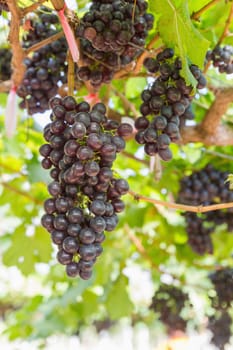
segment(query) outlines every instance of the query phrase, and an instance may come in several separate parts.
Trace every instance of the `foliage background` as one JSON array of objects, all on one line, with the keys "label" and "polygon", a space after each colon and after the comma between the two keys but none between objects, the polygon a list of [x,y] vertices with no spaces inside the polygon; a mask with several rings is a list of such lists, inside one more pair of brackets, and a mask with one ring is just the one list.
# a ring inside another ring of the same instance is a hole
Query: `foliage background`
[{"label": "foliage background", "polygon": [[[149,308],[151,293],[139,298],[137,292],[145,282],[149,284],[148,290],[153,291],[157,288],[162,278],[176,283],[189,292],[194,301],[198,299],[191,327],[202,327],[205,321],[204,312],[210,312],[207,296],[212,291],[207,275],[219,265],[232,267],[232,234],[228,233],[224,224],[213,234],[214,254],[201,257],[193,253],[188,245],[182,213],[171,209],[136,200],[130,195],[125,195],[126,210],[120,217],[120,222],[116,230],[108,234],[104,246],[104,252],[97,262],[92,279],[88,281],[67,279],[63,267],[56,264],[55,253],[48,234],[40,225],[40,217],[43,211],[43,202],[48,196],[46,186],[49,180],[47,172],[41,168],[38,150],[43,141],[42,134],[42,126],[49,120],[46,114],[29,117],[25,111],[18,110],[18,123],[17,134],[11,139],[6,139],[4,127],[4,114],[7,95],[0,92],[0,241],[1,263],[7,270],[7,276],[3,277],[1,282],[4,288],[0,288],[0,311],[6,322],[6,331],[10,338],[44,338],[55,333],[75,334],[83,327],[101,320],[110,320],[114,322],[124,318],[130,319],[134,323],[142,322],[152,327],[158,326],[157,316]],[[175,201],[179,186],[179,182],[182,177],[211,163],[219,170],[233,172],[233,158],[231,145],[224,147],[213,145],[208,147],[201,143],[191,143],[184,145],[172,145],[173,159],[170,163],[161,162],[162,174],[158,166],[151,169],[150,160],[133,140],[128,140],[126,152],[120,155],[115,163],[115,170],[123,177],[128,179],[132,191],[156,199],[160,199],[169,202]],[[184,63],[183,74],[187,81],[194,83],[187,66],[191,62],[203,68],[206,51],[216,45],[223,32],[224,27],[232,7],[232,1],[219,1],[200,16],[200,21],[191,20],[192,15],[210,1],[150,0],[149,6],[156,19],[155,25],[148,38],[149,43],[159,31],[160,39],[155,42],[155,48],[165,45],[173,47]],[[100,91],[100,97],[104,98],[107,94],[111,108],[132,119],[139,115],[140,93],[148,83],[146,78],[138,76],[113,81],[110,87],[103,86]],[[214,93],[208,89],[203,89],[194,100],[195,123],[201,122],[214,100]],[[232,87],[232,81],[224,75],[219,75],[214,68],[210,68],[207,73],[208,85],[218,87]],[[0,20],[0,40],[3,45],[7,45],[8,23],[3,19],[7,16],[4,12]],[[232,105],[222,119],[222,123],[232,127]],[[82,16],[88,7],[89,1],[78,1],[78,15]],[[26,284],[20,284],[12,279],[11,271],[17,271],[20,280],[26,278]],[[79,100],[89,93],[83,86],[76,94]],[[233,34],[223,38],[223,43],[233,45]],[[27,293],[27,283],[35,286],[33,292]],[[19,1],[19,5],[23,7],[32,3]],[[126,98],[127,102],[115,91],[120,91]]]}]

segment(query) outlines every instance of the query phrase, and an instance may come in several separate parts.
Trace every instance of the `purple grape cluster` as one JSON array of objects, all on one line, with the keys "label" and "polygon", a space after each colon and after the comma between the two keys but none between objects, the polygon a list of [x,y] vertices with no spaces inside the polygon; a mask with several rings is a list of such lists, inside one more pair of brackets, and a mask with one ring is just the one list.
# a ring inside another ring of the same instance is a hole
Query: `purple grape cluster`
[{"label": "purple grape cluster", "polygon": [[233,287],[233,269],[229,267],[220,270],[218,270],[209,275],[209,277],[214,287],[216,294],[216,295],[212,300],[212,304],[215,309],[218,309],[223,310],[230,307],[233,300],[233,295],[232,291]]},{"label": "purple grape cluster", "polygon": [[[174,57],[174,52],[172,48],[167,48],[157,54],[156,58],[146,58],[144,65],[148,72],[156,75],[152,84],[142,92],[141,97],[143,102],[140,108],[141,116],[136,119],[135,126],[138,131],[135,136],[136,141],[140,144],[144,144],[145,153],[150,156],[157,154],[165,161],[169,161],[172,157],[172,153],[169,147],[171,141],[175,143],[180,139],[180,135],[179,131],[181,126],[184,125],[186,119],[193,119],[194,117],[191,106],[191,102],[194,96],[190,94],[193,90],[192,86],[187,86],[184,79],[181,77],[180,72],[182,65],[180,59]],[[200,89],[206,85],[206,80],[201,71],[196,65],[191,65],[190,69],[197,82],[197,88]]]},{"label": "purple grape cluster", "polygon": [[6,0],[0,0],[0,16],[3,10],[4,11],[9,11],[9,8],[7,3]]},{"label": "purple grape cluster", "polygon": [[[233,201],[233,192],[229,190],[226,180],[228,176],[228,172],[219,171],[209,164],[205,168],[194,172],[189,176],[183,178],[180,183],[180,190],[178,196],[178,201],[184,204],[197,206],[200,205],[209,205],[218,203],[231,202]],[[232,208],[230,208],[225,210],[211,211],[199,214],[186,212],[184,215],[186,222],[186,229],[188,236],[188,242],[194,251],[200,255],[207,253],[212,254],[213,252],[213,244],[210,235],[215,231],[215,227],[222,224],[227,224],[227,228],[229,232],[233,230],[233,225]]]},{"label": "purple grape cluster", "polygon": [[203,255],[207,253],[209,254],[213,254],[213,245],[212,240],[210,235],[213,233],[214,229],[214,224],[205,226],[205,221],[203,220],[203,216],[200,217],[195,213],[186,212],[185,215],[186,226],[186,230],[188,237],[188,243],[191,247],[194,252],[200,255]]},{"label": "purple grape cluster", "polygon": [[12,53],[10,49],[8,48],[0,48],[0,80],[6,81],[4,80],[9,80],[11,76],[11,63]]},{"label": "purple grape cluster", "polygon": [[228,310],[232,305],[233,297],[232,293],[233,283],[233,269],[229,267],[225,267],[210,274],[209,277],[213,285],[215,292],[215,296],[210,297],[212,306],[215,312],[213,316],[208,318],[208,323],[207,328],[212,332],[211,343],[218,347],[218,349],[224,350],[225,346],[229,342],[231,335],[231,326],[232,320]]},{"label": "purple grape cluster", "polygon": [[[30,115],[39,112],[43,112],[49,109],[49,99],[57,94],[60,83],[66,83],[67,79],[67,64],[66,60],[67,52],[67,44],[65,38],[61,38],[41,48],[30,57],[26,58],[24,62],[26,69],[25,75],[21,85],[17,88],[17,95],[24,99],[20,103],[20,107],[27,110]],[[60,27],[58,24],[58,17],[50,10],[49,12],[45,13],[38,12],[37,18],[31,21],[32,26],[24,40],[23,45],[26,48],[56,33]]]},{"label": "purple grape cluster", "polygon": [[220,74],[221,73],[232,74],[233,72],[233,47],[229,45],[227,45],[222,47],[220,46],[215,47],[213,50],[209,50],[206,55],[206,59],[207,63],[212,61],[214,67],[217,67]]},{"label": "purple grape cluster", "polygon": [[209,318],[207,328],[211,331],[212,335],[210,342],[215,345],[219,350],[223,350],[225,349],[225,345],[229,343],[230,342],[231,334],[232,334],[231,329],[232,318],[231,317],[227,311],[223,311]]},{"label": "purple grape cluster", "polygon": [[187,326],[187,320],[182,317],[181,314],[182,310],[187,306],[191,306],[188,294],[184,292],[179,288],[173,285],[161,284],[159,288],[155,293],[152,299],[152,304],[151,302],[150,308],[159,316],[159,320],[167,327],[168,333],[176,330],[180,330],[185,331]]},{"label": "purple grape cluster", "polygon": [[143,0],[113,0],[107,0],[103,1],[99,0],[94,0],[90,8],[85,14],[80,23],[76,31],[76,35],[80,38],[84,65],[78,69],[78,78],[84,81],[89,81],[93,86],[98,87],[103,83],[109,83],[113,76],[114,72],[120,69],[131,62],[142,52],[148,32],[153,26],[154,16],[146,12],[149,3]]},{"label": "purple grape cluster", "polygon": [[132,127],[126,123],[120,123],[106,118],[106,109],[103,103],[97,103],[91,108],[89,104],[84,101],[77,104],[74,98],[68,95],[62,99],[58,97],[51,98],[50,105],[52,109],[51,122],[44,129],[44,138],[48,142],[40,147],[40,154],[44,157],[42,161],[42,168],[51,169],[50,174],[53,180],[47,187],[51,197],[44,202],[45,213],[42,218],[42,225],[50,232],[52,241],[58,246],[57,260],[66,266],[67,275],[71,277],[79,276],[83,279],[91,278],[93,265],[102,251],[101,243],[105,240],[104,231],[113,231],[118,222],[117,214],[123,211],[125,206],[120,197],[129,191],[128,181],[115,177],[112,168],[113,163],[116,158],[117,153],[123,150],[125,146],[124,136],[129,136],[132,132]]}]

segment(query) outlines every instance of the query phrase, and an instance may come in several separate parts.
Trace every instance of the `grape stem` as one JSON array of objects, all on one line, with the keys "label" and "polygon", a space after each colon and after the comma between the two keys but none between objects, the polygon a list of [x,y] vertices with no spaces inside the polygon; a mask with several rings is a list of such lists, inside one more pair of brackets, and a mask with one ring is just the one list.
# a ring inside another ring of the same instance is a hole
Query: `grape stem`
[{"label": "grape stem", "polygon": [[21,16],[23,17],[29,13],[34,11],[41,5],[48,0],[38,0],[37,2],[27,7],[21,9]]},{"label": "grape stem", "polygon": [[154,262],[151,258],[147,253],[140,239],[134,235],[129,226],[125,224],[124,229],[131,242],[133,243],[137,250],[144,259],[148,261],[153,268],[154,269],[161,273],[165,273],[166,272],[157,265]]},{"label": "grape stem", "polygon": [[128,110],[130,110],[133,114],[134,118],[135,117],[138,115],[137,109],[136,111],[135,105],[128,100],[123,93],[122,93],[111,85],[111,89],[115,95],[117,95],[121,100],[123,104],[124,108],[127,114]]},{"label": "grape stem", "polygon": [[191,212],[202,213],[211,211],[224,209],[231,208],[233,207],[233,202],[226,203],[216,204],[205,206],[199,205],[201,206],[193,206],[176,203],[173,203],[159,200],[144,196],[140,194],[138,194],[130,190],[128,193],[132,196],[133,196],[135,200],[139,201],[143,201],[157,205],[159,205],[174,209],[183,210],[181,211]]},{"label": "grape stem", "polygon": [[233,161],[233,156],[232,156],[225,154],[219,152],[213,151],[203,148],[202,151],[206,153],[214,156],[217,157]]},{"label": "grape stem", "polygon": [[64,8],[65,4],[63,0],[51,0],[52,3],[55,10],[58,11],[62,10]]},{"label": "grape stem", "polygon": [[221,43],[224,39],[228,35],[230,26],[233,19],[233,1],[230,8],[230,11],[227,19],[225,25],[223,32],[221,36],[218,41],[218,42],[216,46],[220,45]]},{"label": "grape stem", "polygon": [[8,6],[11,13],[10,29],[9,36],[9,41],[11,45],[12,51],[12,59],[11,63],[12,65],[13,71],[11,79],[14,86],[17,87],[20,85],[25,73],[25,67],[23,63],[23,62],[25,55],[24,51],[21,46],[20,41],[20,30],[21,12],[20,8],[18,6],[16,1],[12,0],[6,0],[6,2]]},{"label": "grape stem", "polygon": [[137,75],[141,69],[142,66],[145,59],[146,58],[150,56],[156,57],[155,56],[158,52],[162,50],[162,47],[158,48],[158,49],[153,51],[153,56],[151,52],[147,51],[148,50],[151,50],[156,42],[159,40],[159,36],[157,33],[148,44],[147,47],[147,50],[145,51],[141,54],[137,60],[137,62],[135,67],[133,71],[134,74]]},{"label": "grape stem", "polygon": [[[121,118],[124,116],[117,111],[110,108],[108,108],[108,115],[109,119],[111,119],[115,120],[119,122],[121,122]],[[107,103],[106,104],[107,106]]]},{"label": "grape stem", "polygon": [[68,94],[69,96],[73,96],[74,92],[75,81],[74,76],[75,67],[74,62],[72,58],[70,51],[68,51],[68,71],[67,75],[68,85]]},{"label": "grape stem", "polygon": [[191,19],[198,21],[199,21],[200,16],[206,11],[214,5],[218,3],[221,0],[212,0],[200,9],[192,14]]},{"label": "grape stem", "polygon": [[121,154],[126,157],[130,159],[134,160],[143,164],[147,166],[149,166],[149,162],[147,160],[141,159],[130,153],[126,151],[122,151]]},{"label": "grape stem", "polygon": [[31,52],[32,52],[36,51],[45,46],[59,39],[64,36],[64,35],[63,31],[61,31],[57,33],[37,43],[33,45],[24,51],[25,53],[25,55],[27,55]]},{"label": "grape stem", "polygon": [[13,168],[8,165],[3,163],[0,160],[0,170],[1,168],[3,169],[7,171],[7,172],[14,173],[14,175],[18,175],[24,177],[27,175],[25,174],[19,170]]},{"label": "grape stem", "polygon": [[28,199],[33,202],[37,205],[42,205],[43,203],[43,201],[41,201],[32,196],[27,192],[20,190],[19,189],[12,186],[7,183],[8,182],[1,181],[0,184],[1,185],[8,190],[15,193]]}]

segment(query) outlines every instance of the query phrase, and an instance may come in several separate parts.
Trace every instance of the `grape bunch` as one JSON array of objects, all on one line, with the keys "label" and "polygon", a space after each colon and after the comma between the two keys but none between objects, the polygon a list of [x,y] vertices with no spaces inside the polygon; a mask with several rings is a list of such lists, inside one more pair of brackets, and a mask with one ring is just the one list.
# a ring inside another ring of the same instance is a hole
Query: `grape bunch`
[{"label": "grape bunch", "polygon": [[233,300],[233,292],[232,294],[233,286],[233,269],[229,267],[228,267],[221,270],[218,270],[213,273],[209,275],[209,277],[214,287],[216,294],[216,295],[212,300],[213,308],[222,310],[227,308],[230,307]]},{"label": "grape bunch", "polygon": [[233,72],[233,47],[229,45],[227,45],[222,47],[220,46],[215,47],[213,50],[209,50],[206,55],[206,59],[207,63],[212,61],[214,67],[217,67],[220,74],[221,73],[232,74]]},{"label": "grape bunch", "polygon": [[11,62],[12,54],[10,49],[8,48],[0,48],[0,80],[6,81],[4,80],[9,80],[11,76]]},{"label": "grape bunch", "polygon": [[44,157],[42,161],[42,168],[51,169],[50,174],[53,180],[47,187],[51,197],[44,202],[45,213],[42,218],[42,225],[50,232],[52,241],[58,246],[57,261],[66,266],[67,275],[71,277],[80,276],[83,280],[91,277],[93,264],[102,251],[101,243],[105,240],[104,231],[113,231],[118,222],[117,213],[124,211],[124,203],[120,197],[129,191],[128,181],[114,176],[112,166],[118,152],[122,151],[125,146],[124,136],[128,136],[132,131],[132,127],[126,123],[120,123],[106,118],[106,109],[103,103],[97,103],[91,109],[89,104],[84,101],[77,104],[74,98],[68,95],[62,99],[56,96],[49,101],[52,109],[51,122],[44,128],[44,138],[48,142],[40,147],[40,154]]},{"label": "grape bunch", "polygon": [[187,320],[181,316],[182,310],[186,307],[191,306],[188,294],[184,292],[176,286],[172,285],[165,284],[161,284],[159,288],[155,293],[152,299],[152,303],[151,303],[150,307],[155,313],[159,315],[159,320],[167,327],[168,333],[177,330],[185,331],[187,326]]},{"label": "grape bunch", "polygon": [[225,349],[225,345],[229,343],[231,335],[231,325],[232,321],[231,317],[227,311],[225,311],[217,314],[209,318],[207,327],[211,332],[212,333],[211,342],[213,344],[220,350],[224,350]]},{"label": "grape bunch", "polygon": [[103,1],[99,0],[94,0],[90,8],[85,14],[76,30],[76,34],[80,39],[82,50],[84,65],[78,69],[78,78],[84,81],[89,81],[93,86],[97,87],[104,83],[109,83],[113,76],[114,72],[120,69],[131,62],[142,52],[148,32],[153,26],[154,16],[146,12],[149,3],[143,0],[107,0]]},{"label": "grape bunch", "polygon": [[[191,102],[194,96],[190,94],[193,90],[192,86],[187,86],[184,79],[180,76],[180,71],[182,67],[181,61],[178,57],[174,58],[174,52],[172,48],[167,48],[157,54],[156,58],[146,58],[144,65],[148,72],[156,75],[156,77],[151,85],[141,93],[141,97],[143,102],[140,108],[141,116],[136,119],[135,124],[137,131],[135,138],[139,144],[144,144],[145,153],[150,156],[157,154],[165,161],[169,161],[172,157],[172,153],[169,147],[171,141],[175,143],[180,139],[180,135],[179,131],[181,126],[184,125],[186,119],[193,119],[194,117],[191,106]],[[200,89],[206,85],[206,80],[201,71],[196,65],[191,65],[190,69],[197,82],[197,88]]]},{"label": "grape bunch", "polygon": [[[228,172],[220,171],[214,168],[210,163],[205,168],[194,172],[189,176],[183,178],[180,183],[180,190],[178,196],[178,201],[184,204],[197,206],[200,205],[209,205],[223,202],[233,202],[233,192],[229,190],[226,180],[228,176]],[[227,228],[229,232],[233,230],[232,208],[228,209],[208,212],[199,214],[186,212],[184,215],[186,222],[186,229],[188,236],[188,242],[194,251],[200,255],[207,253],[213,254],[213,247],[210,235],[215,231],[215,227],[222,224],[227,224]]]},{"label": "grape bunch", "polygon": [[202,215],[200,218],[196,213],[192,213],[189,212],[185,213],[186,227],[186,231],[188,235],[188,243],[191,247],[194,252],[200,255],[203,255],[207,253],[209,254],[213,254],[213,245],[212,240],[210,235],[214,230],[214,226],[208,224],[206,227]]},{"label": "grape bunch", "polygon": [[9,8],[7,3],[6,0],[0,0],[0,16],[3,10],[4,11],[9,11]]},{"label": "grape bunch", "polygon": [[[21,108],[26,108],[29,114],[31,115],[38,112],[43,112],[49,109],[49,99],[57,94],[59,86],[59,84],[66,82],[67,66],[66,58],[67,54],[67,46],[65,38],[61,38],[41,48],[32,54],[31,58],[27,57],[24,62],[26,69],[23,81],[17,90],[17,94],[23,99],[20,103]],[[32,45],[58,32],[58,18],[52,11],[45,13],[38,12],[37,18],[31,21],[32,29],[30,29],[23,43],[23,47],[27,48]]]},{"label": "grape bunch", "polygon": [[212,296],[211,299],[212,306],[215,311],[214,316],[210,317],[207,328],[212,332],[211,342],[220,349],[224,350],[225,345],[229,342],[231,335],[231,329],[230,329],[232,321],[227,309],[231,307],[233,299],[232,289],[233,287],[233,269],[229,267],[222,268],[224,269],[214,271],[209,277],[214,287],[215,292],[215,296]]}]

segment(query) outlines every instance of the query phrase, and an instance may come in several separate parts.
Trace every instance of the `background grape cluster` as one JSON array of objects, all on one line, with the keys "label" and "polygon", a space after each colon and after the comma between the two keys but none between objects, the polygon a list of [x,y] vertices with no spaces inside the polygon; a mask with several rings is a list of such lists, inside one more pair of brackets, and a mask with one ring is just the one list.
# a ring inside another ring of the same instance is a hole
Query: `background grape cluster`
[{"label": "background grape cluster", "polygon": [[[58,91],[59,86],[67,82],[67,64],[66,60],[67,52],[67,46],[65,38],[61,38],[45,46],[34,52],[32,56],[25,59],[26,70],[24,78],[17,90],[17,95],[24,99],[20,103],[20,108],[26,108],[31,115],[38,112],[43,112],[49,109],[49,99],[54,96],[55,96]],[[61,27],[59,23],[57,15],[50,10],[43,7],[37,12],[37,16],[31,20],[31,28],[23,41],[23,47],[27,48],[57,33]]]},{"label": "background grape cluster", "polygon": [[12,71],[11,70],[11,62],[12,54],[10,48],[0,48],[0,80],[4,80],[2,81],[8,80],[10,79]]},{"label": "background grape cluster", "polygon": [[[149,73],[155,74],[155,78],[149,87],[142,92],[141,97],[143,102],[140,108],[141,115],[135,122],[135,126],[137,130],[135,138],[139,144],[144,144],[145,153],[152,156],[158,153],[163,160],[167,161],[172,158],[172,153],[169,147],[171,142],[177,142],[180,138],[179,128],[184,125],[186,119],[193,119],[194,116],[191,107],[191,102],[194,97],[192,94],[193,86],[187,86],[184,79],[180,76],[180,71],[182,67],[181,61],[177,56],[175,59],[173,49],[167,48],[157,54],[156,58],[148,58],[144,61],[144,65]],[[191,64],[190,69],[197,82],[197,88],[201,89],[206,85],[206,81],[199,68]]]},{"label": "background grape cluster", "polygon": [[222,311],[224,312],[217,312],[215,315],[210,317],[208,321],[208,325],[207,327],[211,332],[212,334],[210,342],[215,345],[219,350],[223,350],[225,349],[225,345],[229,343],[231,336],[231,325],[232,321],[231,317],[227,311]]},{"label": "background grape cluster", "polygon": [[45,201],[44,206],[46,213],[42,218],[42,225],[50,232],[52,240],[58,247],[57,259],[60,263],[65,265],[68,276],[74,277],[79,275],[83,280],[91,277],[93,264],[102,251],[101,243],[105,240],[104,231],[113,231],[118,222],[117,214],[124,210],[124,203],[120,198],[130,190],[127,181],[115,176],[112,167],[116,154],[124,149],[125,145],[124,136],[130,136],[133,127],[125,123],[120,124],[107,118],[105,105],[99,102],[91,108],[87,102],[76,103],[74,97],[68,96],[63,99],[55,97],[49,102],[52,108],[51,121],[44,129],[44,136],[47,143],[41,146],[40,152],[43,157],[42,166],[46,169],[51,169],[50,174],[53,180],[48,186],[48,191],[52,197]]},{"label": "background grape cluster", "polygon": [[212,333],[211,342],[220,349],[224,350],[225,345],[230,341],[231,333],[231,329],[232,319],[229,310],[231,306],[233,299],[233,295],[232,291],[233,285],[233,269],[229,267],[227,267],[217,270],[209,275],[209,279],[210,279],[213,285],[215,292],[215,296],[211,297],[211,302],[212,306],[215,311],[213,316],[209,317],[208,328]]},{"label": "background grape cluster", "polygon": [[220,74],[221,73],[232,74],[233,72],[233,47],[229,45],[224,45],[226,46],[216,46],[213,50],[209,50],[207,53],[206,58],[207,62],[212,62],[214,67],[217,67]]},{"label": "background grape cluster", "polygon": [[188,320],[182,316],[182,311],[185,307],[192,306],[189,299],[189,295],[180,288],[171,284],[164,284],[164,283],[159,286],[152,299],[152,302],[149,308],[154,311],[159,316],[159,320],[167,327],[167,332],[170,333],[176,330],[180,330],[185,332],[187,325]]},{"label": "background grape cluster", "polygon": [[[215,297],[208,297],[214,311],[214,314],[210,315],[206,315],[208,321],[206,327],[212,333],[211,338],[211,343],[215,345],[219,350],[224,350],[226,344],[229,343],[231,335],[231,326],[232,320],[228,310],[233,300],[232,292],[233,282],[233,269],[229,268],[224,268],[224,269],[213,272],[209,277],[213,285],[215,293]],[[192,318],[193,307],[188,293],[184,292],[181,287],[173,284],[169,284],[161,283],[154,295],[151,302],[150,309],[157,315],[159,319],[166,327],[168,335],[178,331],[186,332],[188,323]]]},{"label": "background grape cluster", "polygon": [[[190,175],[183,178],[180,183],[180,190],[178,196],[178,201],[184,204],[197,206],[200,205],[209,205],[219,203],[233,202],[233,192],[229,189],[229,185],[226,181],[229,173],[215,169],[210,163],[202,169],[194,172]],[[199,254],[202,255],[206,253],[213,253],[213,247],[210,235],[215,231],[216,226],[223,224],[227,224],[227,231],[233,231],[233,225],[232,208],[227,209],[207,212],[199,214],[187,212],[184,215],[186,222],[186,230],[188,234],[188,242],[194,251]]]},{"label": "background grape cluster", "polygon": [[90,82],[94,87],[98,87],[103,83],[109,83],[113,77],[114,72],[120,69],[131,62],[142,52],[148,32],[153,26],[154,17],[150,14],[146,13],[148,3],[143,0],[139,0],[136,2],[132,0],[116,0],[112,1],[108,0],[105,1],[95,0],[82,19],[81,24],[77,27],[76,34],[80,39],[82,51],[82,56],[83,66],[79,68],[78,73],[79,79]]}]

